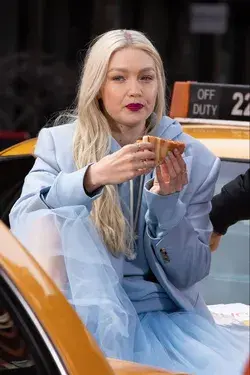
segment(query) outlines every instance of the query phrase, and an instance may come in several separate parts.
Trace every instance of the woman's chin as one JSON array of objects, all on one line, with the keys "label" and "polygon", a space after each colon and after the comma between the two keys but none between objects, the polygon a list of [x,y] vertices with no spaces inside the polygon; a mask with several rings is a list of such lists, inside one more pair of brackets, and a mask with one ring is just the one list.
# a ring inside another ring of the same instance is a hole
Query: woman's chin
[{"label": "woman's chin", "polygon": [[147,117],[136,113],[129,116],[125,116],[117,121],[117,123],[119,123],[123,125],[123,126],[132,127],[141,126],[143,123],[143,126],[146,122]]}]

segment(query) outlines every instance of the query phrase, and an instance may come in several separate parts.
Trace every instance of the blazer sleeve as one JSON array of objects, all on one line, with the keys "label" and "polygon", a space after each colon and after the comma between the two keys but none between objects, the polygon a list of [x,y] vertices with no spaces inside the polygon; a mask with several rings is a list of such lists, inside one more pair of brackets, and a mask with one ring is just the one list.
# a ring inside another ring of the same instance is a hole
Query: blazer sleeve
[{"label": "blazer sleeve", "polygon": [[25,179],[21,195],[13,207],[10,213],[10,220],[11,226],[19,220],[25,214],[46,208],[51,209],[68,206],[84,205],[90,213],[93,200],[101,195],[102,189],[96,190],[92,195],[88,195],[85,191],[83,185],[84,177],[89,165],[79,170],[70,173],[66,173],[60,169],[56,159],[55,147],[52,135],[49,128],[45,128],[40,131],[35,151],[35,155],[36,159],[33,167]]},{"label": "blazer sleeve", "polygon": [[187,204],[183,203],[179,197],[179,193],[166,196],[161,196],[150,192],[150,180],[145,188],[148,208],[146,215],[146,226],[145,239],[150,245],[171,283],[180,289],[190,287],[208,275],[210,269],[211,253],[209,246],[209,240],[212,230],[212,226],[209,217],[209,213],[211,209],[211,200],[213,196],[216,181],[218,177],[220,162],[217,158],[213,163],[209,174],[192,195],[191,201]]},{"label": "blazer sleeve", "polygon": [[215,232],[224,235],[227,231],[229,227],[237,222],[242,220],[246,220],[250,219],[250,167],[245,174],[240,175],[231,181],[227,184],[223,186],[220,193],[213,197],[212,202],[212,210],[210,214],[210,218]]}]

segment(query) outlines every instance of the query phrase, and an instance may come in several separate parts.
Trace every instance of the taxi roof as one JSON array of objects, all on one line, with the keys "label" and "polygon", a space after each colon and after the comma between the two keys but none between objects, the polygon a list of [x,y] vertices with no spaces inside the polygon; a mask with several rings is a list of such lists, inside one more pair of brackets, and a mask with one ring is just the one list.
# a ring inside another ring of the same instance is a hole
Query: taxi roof
[{"label": "taxi roof", "polygon": [[15,144],[1,151],[0,152],[0,157],[15,156],[19,156],[32,155],[34,151],[35,146],[37,141],[37,138],[32,138],[16,144]]},{"label": "taxi roof", "polygon": [[[184,132],[199,140],[201,142],[212,152],[218,157],[228,159],[241,159],[244,161],[249,161],[250,157],[250,151],[249,147],[250,137],[250,132],[248,127],[236,127],[228,125],[227,122],[222,122],[218,125],[209,120],[196,122],[194,119],[190,119],[176,118],[182,126]],[[35,138],[30,139],[12,146],[0,152],[0,157],[15,157],[33,155],[33,154],[37,139]]]},{"label": "taxi roof", "polygon": [[250,162],[250,150],[249,146],[250,140],[250,128],[246,122],[227,121],[219,120],[179,118],[175,119],[181,123],[184,132],[196,138],[218,157],[225,159]]}]

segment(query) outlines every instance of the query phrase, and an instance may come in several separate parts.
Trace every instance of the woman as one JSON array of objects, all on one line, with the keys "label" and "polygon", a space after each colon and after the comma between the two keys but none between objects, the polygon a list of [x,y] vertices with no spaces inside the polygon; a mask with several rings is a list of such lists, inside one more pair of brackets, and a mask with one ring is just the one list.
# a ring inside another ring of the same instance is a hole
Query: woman
[{"label": "woman", "polygon": [[[134,31],[115,30],[106,33],[95,40],[87,54],[79,90],[77,107],[74,120],[65,125],[44,129],[40,132],[35,153],[37,158],[33,168],[26,178],[21,196],[12,209],[10,216],[12,229],[41,262],[46,258],[46,266],[53,278],[56,271],[58,283],[107,356],[137,361],[173,370],[198,374],[241,373],[248,345],[240,336],[236,337],[216,326],[198,290],[197,283],[209,273],[211,255],[209,247],[209,238],[212,230],[209,218],[210,204],[219,170],[219,160],[197,141],[183,133],[179,123],[165,116],[165,78],[161,58],[152,44],[142,33]],[[154,150],[150,143],[135,143],[138,138],[149,133],[163,138],[181,141],[186,144],[185,154],[171,153],[161,166],[156,166]],[[39,251],[38,243],[43,239],[50,242]],[[50,252],[44,256],[45,248]]]}]

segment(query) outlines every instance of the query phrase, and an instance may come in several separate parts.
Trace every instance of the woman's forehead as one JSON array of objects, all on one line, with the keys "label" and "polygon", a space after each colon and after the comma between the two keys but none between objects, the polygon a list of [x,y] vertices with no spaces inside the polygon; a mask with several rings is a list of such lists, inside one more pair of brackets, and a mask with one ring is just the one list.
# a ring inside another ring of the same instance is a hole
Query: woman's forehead
[{"label": "woman's forehead", "polygon": [[115,70],[128,71],[135,70],[139,71],[150,70],[155,69],[154,59],[145,51],[141,49],[137,48],[123,48],[123,49],[116,51],[112,56],[109,62],[108,71]]}]

